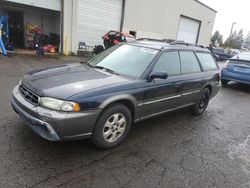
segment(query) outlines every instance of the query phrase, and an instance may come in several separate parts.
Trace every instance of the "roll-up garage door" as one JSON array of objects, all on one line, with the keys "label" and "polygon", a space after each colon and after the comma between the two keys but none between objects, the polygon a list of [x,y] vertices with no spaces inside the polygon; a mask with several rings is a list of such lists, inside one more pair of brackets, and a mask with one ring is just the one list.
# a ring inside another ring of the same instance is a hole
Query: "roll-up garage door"
[{"label": "roll-up garage door", "polygon": [[194,43],[194,44],[198,42],[198,38],[200,25],[200,21],[195,20],[182,16],[180,18],[178,32],[177,36],[177,40],[179,40],[184,41],[188,43]]},{"label": "roll-up garage door", "polygon": [[36,7],[48,9],[57,11],[61,11],[61,0],[4,0],[7,1],[17,3],[23,4],[26,5],[34,6]]},{"label": "roll-up garage door", "polygon": [[122,11],[122,0],[79,0],[78,19],[78,32],[77,34],[78,42],[85,42],[86,44],[87,45],[92,46],[100,44],[103,44],[102,38],[101,38],[104,34],[110,30],[115,30],[119,31],[120,30]]}]

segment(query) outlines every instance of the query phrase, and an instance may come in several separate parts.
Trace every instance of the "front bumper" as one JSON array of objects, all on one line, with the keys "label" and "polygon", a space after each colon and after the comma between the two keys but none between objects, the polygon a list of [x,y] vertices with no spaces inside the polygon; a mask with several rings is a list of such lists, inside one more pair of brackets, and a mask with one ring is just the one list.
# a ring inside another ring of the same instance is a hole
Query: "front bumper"
[{"label": "front bumper", "polygon": [[82,112],[74,113],[63,112],[51,110],[39,106],[35,106],[24,99],[21,95],[18,90],[19,85],[14,88],[13,92],[13,96],[11,100],[11,104],[13,108],[34,132],[43,138],[47,140],[53,141],[66,140],[72,140],[88,138],[91,136],[93,128],[99,115],[101,111],[100,109]]},{"label": "front bumper", "polygon": [[221,72],[221,79],[224,80],[233,81],[241,83],[250,84],[250,76],[248,75],[241,74],[239,73],[231,72],[223,68]]}]

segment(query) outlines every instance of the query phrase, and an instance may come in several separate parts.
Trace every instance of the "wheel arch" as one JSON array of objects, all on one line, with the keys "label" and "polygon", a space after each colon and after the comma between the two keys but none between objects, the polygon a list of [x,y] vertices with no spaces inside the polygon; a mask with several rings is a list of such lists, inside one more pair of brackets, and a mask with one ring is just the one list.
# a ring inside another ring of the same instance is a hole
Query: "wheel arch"
[{"label": "wheel arch", "polygon": [[209,89],[210,93],[211,96],[212,94],[212,90],[213,92],[212,85],[210,84],[206,84],[208,85],[205,85],[202,89],[206,88]]},{"label": "wheel arch", "polygon": [[101,107],[98,107],[102,109],[102,111],[108,107],[116,103],[120,103],[124,105],[131,111],[132,118],[133,122],[137,116],[137,109],[136,107],[137,101],[135,97],[131,95],[117,95],[115,96],[114,96],[105,100],[100,106]]}]

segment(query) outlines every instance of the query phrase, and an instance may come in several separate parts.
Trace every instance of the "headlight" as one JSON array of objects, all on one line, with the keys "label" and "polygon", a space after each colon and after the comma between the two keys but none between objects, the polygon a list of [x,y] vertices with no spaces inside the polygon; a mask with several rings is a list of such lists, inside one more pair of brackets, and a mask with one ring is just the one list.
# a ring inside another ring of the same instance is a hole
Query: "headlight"
[{"label": "headlight", "polygon": [[66,101],[56,99],[48,97],[41,97],[40,100],[40,104],[45,107],[56,110],[59,110],[67,112],[78,112],[80,111],[80,107],[78,103]]},{"label": "headlight", "polygon": [[19,85],[23,84],[22,83],[22,77],[19,82]]},{"label": "headlight", "polygon": [[62,106],[61,109],[62,111],[71,112],[79,112],[80,110],[80,105],[78,103],[65,101]]}]

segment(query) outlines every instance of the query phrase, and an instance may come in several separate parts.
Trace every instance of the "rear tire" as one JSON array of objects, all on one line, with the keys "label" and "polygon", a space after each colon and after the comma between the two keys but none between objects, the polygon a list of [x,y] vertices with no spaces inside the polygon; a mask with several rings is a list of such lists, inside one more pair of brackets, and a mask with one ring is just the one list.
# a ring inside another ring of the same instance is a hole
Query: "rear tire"
[{"label": "rear tire", "polygon": [[221,82],[222,86],[226,87],[227,86],[229,81],[227,80],[221,80]]},{"label": "rear tire", "polygon": [[211,93],[210,95],[210,90],[208,88],[204,88],[200,93],[200,97],[199,98],[196,102],[193,108],[193,110],[192,114],[196,116],[202,115],[206,109],[209,103],[210,97]]},{"label": "rear tire", "polygon": [[94,128],[92,138],[93,145],[100,149],[109,149],[114,147],[120,144],[125,138],[129,132],[131,127],[132,121],[132,116],[130,111],[126,106],[119,103],[115,103],[107,108],[103,112],[99,118]]}]

